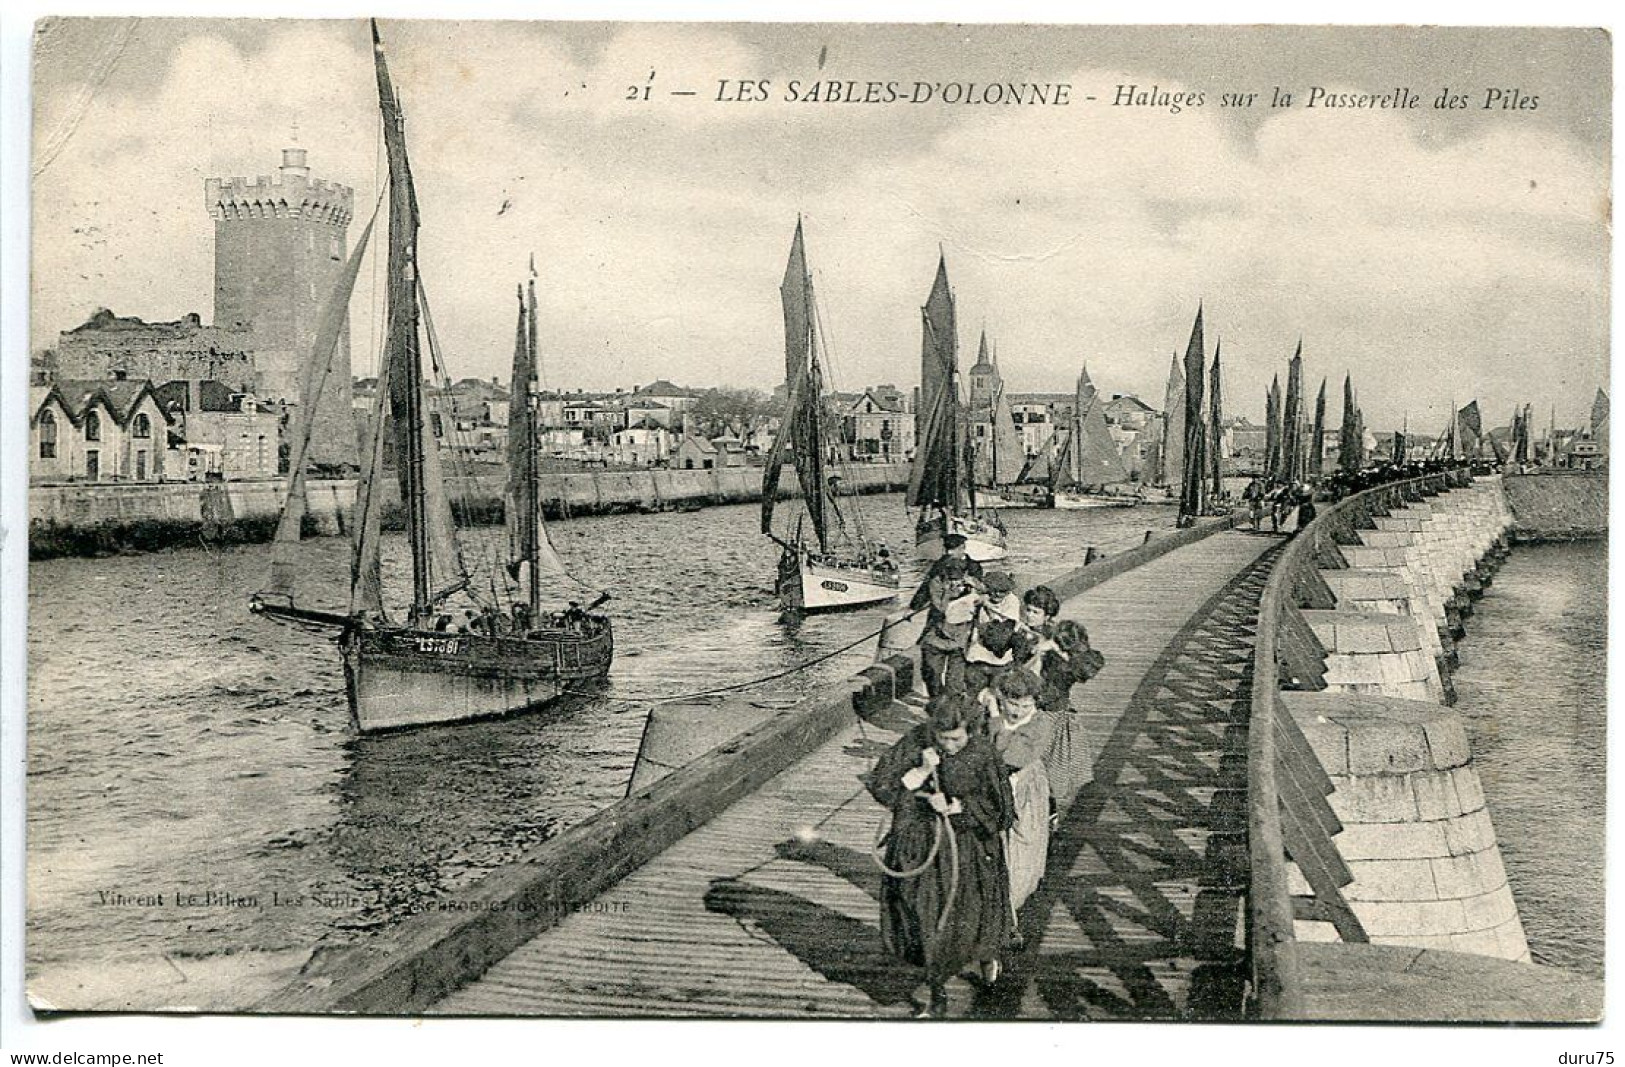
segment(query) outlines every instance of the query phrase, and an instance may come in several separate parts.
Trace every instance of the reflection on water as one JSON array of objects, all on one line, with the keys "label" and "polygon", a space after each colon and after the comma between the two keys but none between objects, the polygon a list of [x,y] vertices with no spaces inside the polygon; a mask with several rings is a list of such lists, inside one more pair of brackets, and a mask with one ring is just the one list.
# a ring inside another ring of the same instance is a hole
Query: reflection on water
[{"label": "reflection on water", "polygon": [[[246,599],[264,582],[266,547],[192,548],[141,556],[39,562],[30,565],[30,629],[28,950],[31,968],[144,958],[309,948],[342,943],[458,893],[487,872],[623,795],[650,698],[761,678],[849,644],[874,631],[889,605],[785,625],[771,595],[778,550],[757,533],[758,507],[740,506],[676,514],[587,518],[552,525],[559,551],[583,580],[614,592],[617,660],[603,692],[515,718],[362,738],[349,733],[338,654],[331,640],[248,615]],[[1088,546],[1119,552],[1173,522],[1166,506],[1075,512],[1008,511],[1012,568],[1026,581],[1076,566]],[[302,600],[338,606],[348,574],[348,547],[341,538],[307,541]],[[772,684],[765,692],[784,698],[847,675],[874,655],[869,643]],[[899,496],[864,498],[869,525],[906,557],[913,535]],[[385,565],[394,603],[407,600],[404,540],[386,540]],[[472,530],[464,552],[475,565],[500,555],[502,531]]]},{"label": "reflection on water", "polygon": [[1603,976],[1606,704],[1606,543],[1594,543],[1520,546],[1513,552],[1469,621],[1455,686],[1509,878],[1534,960]]}]

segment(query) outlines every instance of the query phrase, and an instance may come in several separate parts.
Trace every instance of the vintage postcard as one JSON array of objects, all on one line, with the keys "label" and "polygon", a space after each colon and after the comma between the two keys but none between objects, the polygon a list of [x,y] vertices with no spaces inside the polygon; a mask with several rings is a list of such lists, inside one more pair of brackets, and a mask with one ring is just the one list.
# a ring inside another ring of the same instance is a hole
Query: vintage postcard
[{"label": "vintage postcard", "polygon": [[1602,1010],[1612,43],[1601,29],[159,19],[47,18],[34,30],[31,325],[28,339],[27,994],[33,1011],[1076,1021],[1596,1022]]}]

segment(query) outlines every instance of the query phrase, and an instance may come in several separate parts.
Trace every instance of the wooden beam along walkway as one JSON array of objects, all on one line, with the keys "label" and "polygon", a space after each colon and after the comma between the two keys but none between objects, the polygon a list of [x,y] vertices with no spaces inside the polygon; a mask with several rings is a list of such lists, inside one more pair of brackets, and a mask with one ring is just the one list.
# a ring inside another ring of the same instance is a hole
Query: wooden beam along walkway
[{"label": "wooden beam along walkway", "polygon": [[[1246,730],[1256,609],[1278,538],[1229,530],[1188,545],[1089,589],[1065,602],[1061,617],[1083,621],[1108,664],[1095,679],[1073,691],[1097,753],[1095,782],[1083,790],[1052,838],[1048,876],[1020,915],[1023,945],[1008,958],[1006,974],[990,990],[958,980],[949,986],[951,1016],[1168,1019],[1238,1017],[1246,974],[1242,921],[1248,881],[1246,834]],[[878,929],[879,874],[869,855],[883,811],[866,794],[859,778],[916,717],[919,710],[895,703],[879,720],[854,725],[630,874],[591,905],[567,916],[429,1010],[438,1014],[825,1017],[907,1017],[918,976],[885,953]]]}]

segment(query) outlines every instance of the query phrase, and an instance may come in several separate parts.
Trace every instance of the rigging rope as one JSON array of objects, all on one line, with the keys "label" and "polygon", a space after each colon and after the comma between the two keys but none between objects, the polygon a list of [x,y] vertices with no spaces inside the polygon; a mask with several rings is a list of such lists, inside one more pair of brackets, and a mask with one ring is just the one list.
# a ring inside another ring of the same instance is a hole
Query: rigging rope
[{"label": "rigging rope", "polygon": [[[950,865],[949,888],[935,926],[935,932],[940,935],[946,928],[956,903],[960,877],[960,868],[957,841],[950,822],[950,816],[942,812],[935,813],[933,842],[924,860],[914,868],[895,870],[886,865],[883,846],[892,826],[891,813],[888,809],[878,826],[875,840],[870,849],[871,859],[882,872],[891,877],[906,880],[918,877],[934,866],[944,840],[947,840]],[[931,770],[931,780],[939,795],[942,795],[937,769]]]},{"label": "rigging rope", "polygon": [[755,679],[672,696],[649,694],[625,696],[612,696],[588,690],[565,690],[573,695],[595,696],[613,702],[661,705],[688,701],[697,697],[715,695],[747,689],[798,673],[854,649],[870,640],[878,638],[890,628],[912,619],[926,608],[912,610],[906,615],[894,620],[888,619],[879,628],[843,646],[788,668]]},{"label": "rigging rope", "polygon": [[[860,547],[867,548],[870,544],[870,536],[855,486],[849,485],[852,466],[841,441],[836,437],[834,441],[837,473],[848,479],[852,509],[853,534],[848,534],[843,525],[842,533],[846,535],[849,542],[855,541]],[[841,378],[837,362],[836,343],[824,320],[819,297],[814,288],[811,304],[813,326],[816,332],[823,340],[822,351],[832,391],[838,391]],[[818,271],[818,278],[822,281],[823,271]]]}]

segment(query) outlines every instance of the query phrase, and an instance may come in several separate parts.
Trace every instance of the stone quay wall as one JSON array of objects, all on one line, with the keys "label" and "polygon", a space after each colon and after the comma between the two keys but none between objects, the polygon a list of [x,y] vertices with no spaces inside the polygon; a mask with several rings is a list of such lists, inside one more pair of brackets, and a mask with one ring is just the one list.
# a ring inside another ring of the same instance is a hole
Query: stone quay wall
[{"label": "stone quay wall", "polygon": [[[1329,800],[1342,829],[1332,839],[1354,879],[1341,892],[1373,944],[1448,950],[1528,963],[1529,951],[1461,717],[1446,707],[1455,699],[1449,677],[1466,619],[1506,552],[1514,520],[1500,478],[1485,478],[1373,517],[1374,529],[1353,529],[1354,542],[1335,545],[1336,558],[1320,557],[1320,574],[1336,603],[1302,613],[1325,652],[1324,690],[1282,692],[1284,703],[1335,786]],[[1336,941],[1339,937],[1331,922],[1300,918],[1293,925],[1298,941]],[[1294,864],[1287,871],[1292,894],[1309,894],[1309,885]]]},{"label": "stone quay wall", "polygon": [[[200,543],[250,543],[267,541],[273,535],[286,490],[281,478],[217,483],[72,483],[30,486],[30,559],[156,550]],[[761,468],[579,472],[541,476],[542,507],[550,519],[606,514],[668,511],[760,500]],[[349,530],[356,499],[355,479],[308,482],[307,534],[341,534]],[[503,522],[504,478],[498,474],[448,480],[460,525]],[[856,465],[846,473],[847,486],[860,493],[896,492],[906,487],[909,469],[903,464]],[[385,492],[385,527],[400,526],[398,495],[393,480]],[[800,494],[794,473],[787,471],[780,490],[783,498]]]},{"label": "stone quay wall", "polygon": [[1608,529],[1608,475],[1606,471],[1544,471],[1534,474],[1505,476],[1503,480],[1507,499],[1513,515],[1513,537],[1518,541],[1568,540],[1606,538]]}]

